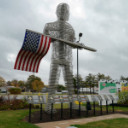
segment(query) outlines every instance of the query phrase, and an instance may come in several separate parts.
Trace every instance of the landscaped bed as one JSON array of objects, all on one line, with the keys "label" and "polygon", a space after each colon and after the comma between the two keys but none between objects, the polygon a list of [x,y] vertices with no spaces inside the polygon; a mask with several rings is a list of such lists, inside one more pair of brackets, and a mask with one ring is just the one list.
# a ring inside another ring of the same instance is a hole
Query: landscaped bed
[{"label": "landscaped bed", "polygon": [[[82,118],[86,117],[84,118],[96,116],[101,116],[101,112],[98,110],[95,111],[95,116],[94,114],[94,110],[92,110],[88,111],[88,116],[86,111],[81,111],[80,116],[79,114],[79,110],[72,110],[72,114],[70,113],[70,109],[63,109],[63,115],[62,117],[64,118],[61,118],[61,110],[59,109],[55,110],[58,111],[51,116],[51,114],[46,113],[48,112],[43,111],[42,114],[42,120],[40,120],[40,111],[33,112],[31,116],[31,123],[35,123],[48,122],[53,121],[64,120],[73,119]],[[108,113],[105,111],[105,107],[103,107],[102,115],[113,114],[112,110],[110,109],[112,108],[109,108],[109,112]],[[128,112],[125,111],[124,113],[123,110],[121,110],[116,108],[115,114],[116,113],[121,113],[128,114]],[[28,121],[29,121],[29,116],[28,116],[23,120]]]}]

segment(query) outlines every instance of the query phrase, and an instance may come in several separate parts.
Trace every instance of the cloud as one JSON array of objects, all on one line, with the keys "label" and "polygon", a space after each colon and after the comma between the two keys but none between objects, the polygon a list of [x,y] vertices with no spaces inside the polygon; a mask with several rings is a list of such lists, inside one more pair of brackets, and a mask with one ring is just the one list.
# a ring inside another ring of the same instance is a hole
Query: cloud
[{"label": "cloud", "polygon": [[[128,0],[112,0],[114,1],[109,0],[105,1],[101,0],[68,0],[37,0],[39,1],[31,0],[18,0],[20,1],[14,0],[9,1],[5,0],[1,1],[0,8],[0,16],[1,17],[0,28],[0,76],[2,76],[7,80],[17,79],[21,79],[26,80],[28,76],[32,74],[28,72],[13,70],[14,62],[17,55],[22,45],[23,40],[25,31],[25,29],[31,29],[39,32],[43,32],[43,30],[45,23],[51,22],[56,20],[56,16],[55,11],[56,11],[56,7],[59,3],[64,2],[68,3],[70,7],[70,18],[69,22],[75,30],[76,34],[76,40],[78,40],[78,36],[79,32],[83,32],[83,37],[81,38],[81,42],[88,46],[92,47],[99,50],[95,53],[83,50],[79,50],[79,73],[84,77],[89,73],[97,74],[98,72],[103,73],[110,76],[114,79],[119,79],[121,75],[127,76],[128,72],[127,70],[128,56],[127,58],[128,52],[128,41],[127,37],[128,33],[128,16],[126,12],[128,11],[127,4],[128,6]],[[39,73],[35,74],[42,78],[45,83],[48,84],[49,75],[51,58],[51,48],[49,52],[46,56],[42,61],[40,67]],[[73,67],[74,76],[76,73],[76,48],[73,51],[73,62],[74,68]],[[63,81],[61,76],[60,82]]]}]

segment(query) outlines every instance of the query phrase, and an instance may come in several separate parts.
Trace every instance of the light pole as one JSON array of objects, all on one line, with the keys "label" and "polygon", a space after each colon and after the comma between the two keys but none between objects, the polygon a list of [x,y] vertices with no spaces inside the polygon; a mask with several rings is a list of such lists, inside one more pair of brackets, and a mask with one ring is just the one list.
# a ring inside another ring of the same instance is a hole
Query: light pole
[{"label": "light pole", "polygon": [[[77,95],[79,95],[79,77],[78,79],[79,75],[79,63],[78,60],[79,62],[78,58],[79,60],[78,56],[79,58],[78,53],[78,47],[77,50]],[[80,41],[81,36],[82,38],[82,33],[79,33],[79,40],[76,42],[79,43]]]}]

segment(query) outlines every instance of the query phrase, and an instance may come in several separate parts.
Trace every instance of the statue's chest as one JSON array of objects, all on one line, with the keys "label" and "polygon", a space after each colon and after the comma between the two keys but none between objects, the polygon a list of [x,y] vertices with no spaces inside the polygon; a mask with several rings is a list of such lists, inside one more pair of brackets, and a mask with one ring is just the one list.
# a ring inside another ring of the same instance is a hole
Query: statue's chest
[{"label": "statue's chest", "polygon": [[66,25],[52,25],[54,26],[50,26],[49,34],[53,37],[59,38],[67,40],[70,40],[70,35],[71,37],[72,32],[70,27]]}]

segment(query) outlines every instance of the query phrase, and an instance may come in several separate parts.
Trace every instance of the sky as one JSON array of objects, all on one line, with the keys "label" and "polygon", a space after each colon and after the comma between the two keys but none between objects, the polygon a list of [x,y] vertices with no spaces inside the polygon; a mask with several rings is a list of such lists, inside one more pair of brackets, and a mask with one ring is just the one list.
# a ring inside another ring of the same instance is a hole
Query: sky
[{"label": "sky", "polygon": [[[28,29],[39,32],[43,32],[43,29],[46,23],[56,21],[57,19],[55,12],[58,4],[63,2],[69,4],[70,8],[70,17],[68,22],[72,25],[75,31],[76,40],[78,40],[78,35],[81,31],[83,33],[83,37],[81,39],[81,43],[87,46],[97,49],[97,52],[92,52],[85,50],[79,50],[79,74],[84,78],[90,73],[95,74],[102,73],[110,76],[115,80],[119,80],[121,75],[128,77],[128,13],[128,0],[17,0],[0,0],[0,74],[6,81],[15,79],[20,80],[27,80],[28,76],[33,74],[29,72],[15,70],[13,69],[16,57],[22,45],[24,37],[25,30]],[[35,74],[40,77],[45,84],[48,84],[49,75],[51,58],[51,46],[50,49],[46,56],[42,60],[39,68],[39,72]],[[77,57],[76,49],[73,49],[73,76],[77,73],[76,67]],[[63,77],[61,73],[59,84],[63,83]]]}]

